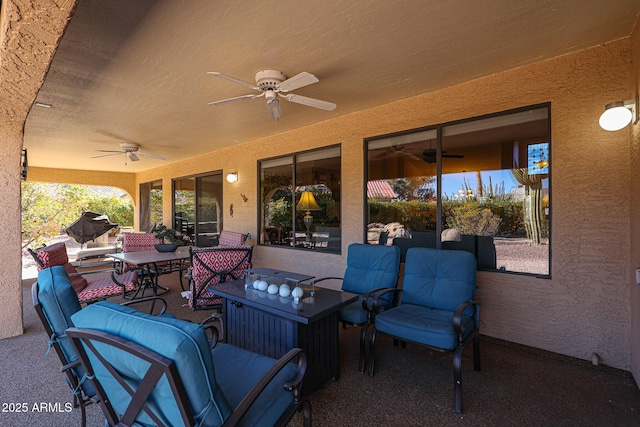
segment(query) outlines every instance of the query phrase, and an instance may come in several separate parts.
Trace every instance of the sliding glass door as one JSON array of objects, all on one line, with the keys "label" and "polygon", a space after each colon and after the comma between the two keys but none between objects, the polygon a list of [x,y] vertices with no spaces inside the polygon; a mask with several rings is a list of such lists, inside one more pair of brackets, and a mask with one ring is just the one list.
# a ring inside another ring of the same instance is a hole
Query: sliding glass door
[{"label": "sliding glass door", "polygon": [[174,228],[188,236],[191,244],[199,247],[210,246],[214,245],[222,228],[222,172],[217,172],[205,175],[181,178],[173,180],[174,191],[173,196]]}]

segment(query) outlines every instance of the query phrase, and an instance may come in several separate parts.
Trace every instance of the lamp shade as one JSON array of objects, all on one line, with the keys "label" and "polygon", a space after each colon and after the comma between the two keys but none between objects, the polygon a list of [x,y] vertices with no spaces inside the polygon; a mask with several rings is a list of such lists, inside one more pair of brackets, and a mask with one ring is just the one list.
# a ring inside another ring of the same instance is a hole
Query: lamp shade
[{"label": "lamp shade", "polygon": [[320,206],[318,205],[312,192],[308,191],[303,191],[301,194],[300,199],[296,206],[296,210],[305,211],[316,211],[321,210]]},{"label": "lamp shade", "polygon": [[605,108],[605,110],[600,117],[599,122],[600,126],[605,130],[610,131],[616,131],[621,129],[628,125],[632,120],[633,116],[632,111],[623,104],[623,102],[615,102],[608,104]]}]

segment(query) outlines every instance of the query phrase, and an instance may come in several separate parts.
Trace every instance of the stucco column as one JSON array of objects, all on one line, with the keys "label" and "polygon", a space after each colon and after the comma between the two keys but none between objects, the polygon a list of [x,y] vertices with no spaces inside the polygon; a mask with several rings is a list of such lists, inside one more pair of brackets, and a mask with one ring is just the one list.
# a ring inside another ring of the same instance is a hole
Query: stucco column
[{"label": "stucco column", "polygon": [[45,2],[35,2],[27,0],[2,0],[0,12],[0,227],[2,234],[0,244],[0,339],[23,333],[22,310],[21,263],[21,231],[20,164],[24,125],[30,109],[43,82],[60,39],[75,9],[76,0],[64,0]]},{"label": "stucco column", "polygon": [[21,224],[20,169],[21,151],[23,134],[22,129],[22,124],[4,120],[0,122],[0,165],[0,201],[0,230],[2,230],[2,239],[0,239],[0,256],[3,266],[0,270],[0,338],[8,337],[22,334],[23,330],[22,314],[21,261]]}]

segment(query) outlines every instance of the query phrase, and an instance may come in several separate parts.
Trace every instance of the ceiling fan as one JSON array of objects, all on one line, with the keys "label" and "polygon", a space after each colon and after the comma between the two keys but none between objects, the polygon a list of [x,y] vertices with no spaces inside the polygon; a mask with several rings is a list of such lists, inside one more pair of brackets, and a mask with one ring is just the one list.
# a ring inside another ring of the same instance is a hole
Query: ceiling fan
[{"label": "ceiling fan", "polygon": [[310,85],[319,81],[314,75],[307,72],[302,72],[288,79],[283,72],[272,70],[262,70],[255,74],[256,84],[246,82],[219,72],[208,72],[207,74],[215,76],[247,87],[260,92],[257,94],[249,94],[217,101],[211,102],[207,105],[221,105],[246,99],[253,99],[264,96],[267,101],[267,107],[271,121],[281,119],[283,115],[279,103],[278,97],[282,97],[288,101],[304,105],[329,111],[333,111],[336,107],[336,104],[329,102],[294,94],[288,92]]},{"label": "ceiling fan", "polygon": [[[423,160],[428,163],[435,163],[436,161],[436,156],[437,150],[434,148],[428,148],[430,149],[425,149],[423,152]],[[447,155],[445,151],[442,151],[442,157],[445,158],[463,158],[464,156],[465,155],[453,154],[448,154]]]},{"label": "ceiling fan", "polygon": [[91,157],[92,158],[99,158],[123,154],[125,155],[125,165],[127,159],[133,162],[139,161],[140,159],[138,156],[151,158],[163,160],[169,160],[169,158],[167,157],[155,155],[138,151],[139,149],[139,145],[135,143],[127,142],[120,142],[120,150],[94,150],[99,152],[110,153]]}]

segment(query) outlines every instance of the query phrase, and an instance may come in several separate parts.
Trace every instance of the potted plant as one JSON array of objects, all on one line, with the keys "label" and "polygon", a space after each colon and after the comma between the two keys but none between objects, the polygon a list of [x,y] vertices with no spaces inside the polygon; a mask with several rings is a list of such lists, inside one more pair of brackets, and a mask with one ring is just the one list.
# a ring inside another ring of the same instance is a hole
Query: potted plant
[{"label": "potted plant", "polygon": [[153,246],[160,252],[172,252],[176,250],[178,246],[185,244],[181,233],[167,227],[163,223],[154,227],[153,232],[156,238],[162,242]]}]

